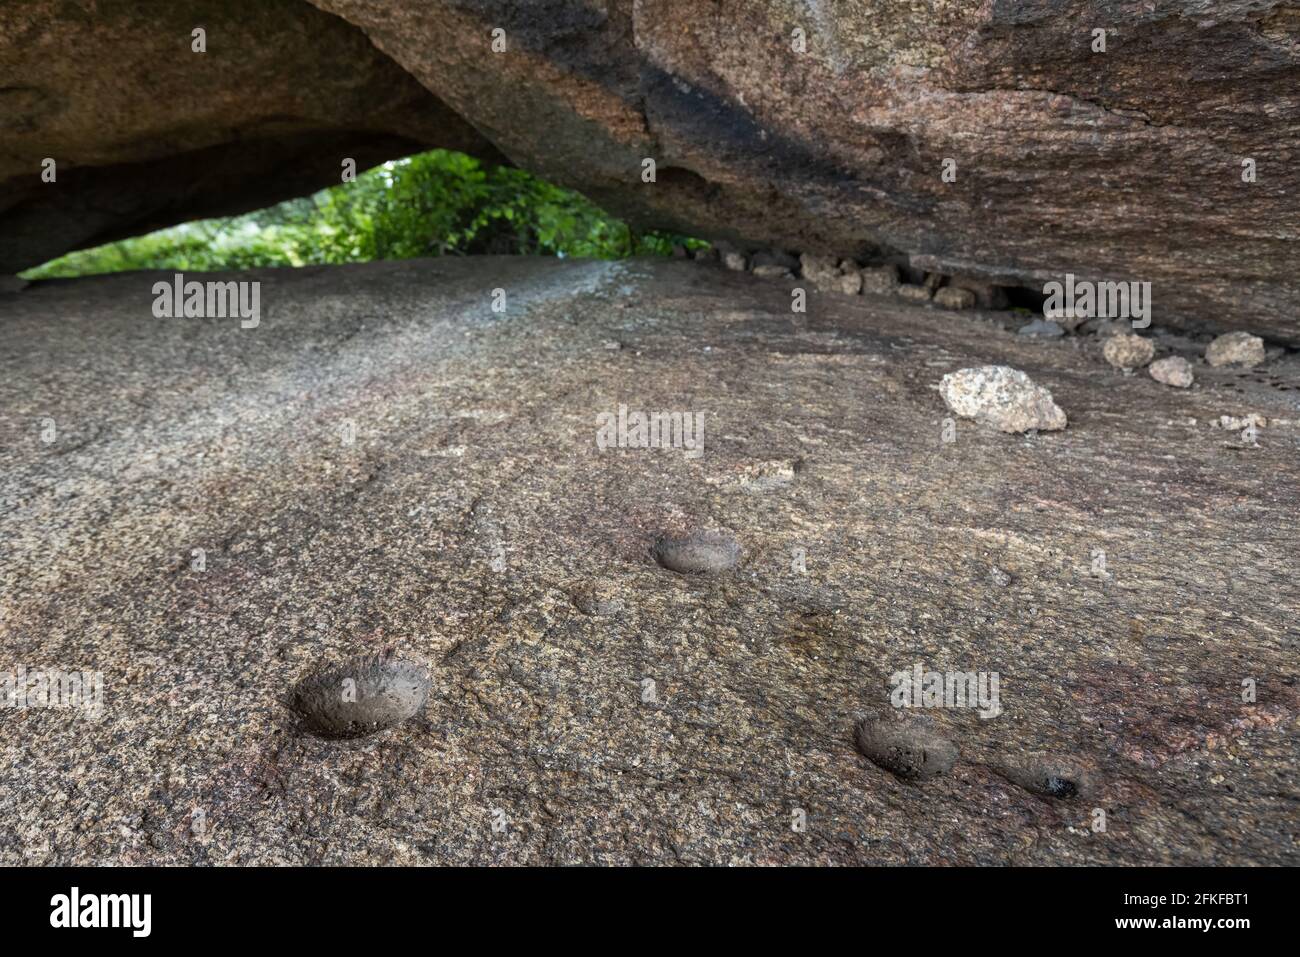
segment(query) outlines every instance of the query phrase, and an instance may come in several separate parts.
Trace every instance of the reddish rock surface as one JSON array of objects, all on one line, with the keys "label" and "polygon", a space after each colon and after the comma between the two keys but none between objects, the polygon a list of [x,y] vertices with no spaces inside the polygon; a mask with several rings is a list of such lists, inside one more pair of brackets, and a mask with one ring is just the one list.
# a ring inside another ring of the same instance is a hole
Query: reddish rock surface
[{"label": "reddish rock surface", "polygon": [[[807,315],[793,316],[784,284],[689,262],[596,263],[517,256],[256,272],[265,312],[257,329],[229,320],[152,318],[151,273],[40,283],[8,299],[0,316],[0,644],[14,662],[103,672],[103,716],[45,708],[0,708],[0,863],[622,863],[1293,864],[1300,861],[1296,809],[1300,747],[1296,556],[1300,363],[1294,355],[1254,370],[1200,367],[1191,391],[1120,373],[1080,340],[1031,340],[982,316],[880,298],[812,293]],[[321,739],[292,707],[295,689],[324,662],[363,660],[388,648],[430,667],[429,699],[410,720],[352,743]],[[935,388],[946,372],[1008,362],[1049,388],[1070,417],[1066,430],[1023,437],[951,416]],[[890,676],[919,664],[934,670],[999,674],[999,710],[893,708]],[[704,414],[703,449],[599,447],[599,415],[620,407]],[[1210,426],[1220,414],[1266,416],[1253,436]],[[665,561],[663,543],[710,530],[692,541],[691,564]],[[854,729],[883,715],[892,723],[866,741]],[[491,311],[493,289],[508,290],[506,313]],[[1161,349],[1199,350],[1168,336]]]}]

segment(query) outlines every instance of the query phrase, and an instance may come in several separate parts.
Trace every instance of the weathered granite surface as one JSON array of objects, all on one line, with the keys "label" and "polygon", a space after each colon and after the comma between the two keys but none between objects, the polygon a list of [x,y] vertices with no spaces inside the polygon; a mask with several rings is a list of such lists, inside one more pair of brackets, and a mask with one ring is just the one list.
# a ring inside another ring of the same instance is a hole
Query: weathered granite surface
[{"label": "weathered granite surface", "polygon": [[[396,156],[419,144],[451,146],[517,164],[582,191],[638,224],[677,228],[695,235],[908,264],[914,268],[1038,289],[1071,273],[1085,280],[1151,281],[1157,321],[1187,328],[1236,327],[1300,346],[1300,163],[1300,10],[1288,0],[534,0],[179,0],[166,4],[10,0],[0,11],[0,274],[24,268],[75,246],[194,217],[251,207],[337,181],[340,155]],[[72,167],[57,191],[39,183],[39,163],[55,155]],[[189,53],[190,29],[208,28],[208,53]],[[646,158],[658,164],[654,183],[641,180]]]},{"label": "weathered granite surface", "polygon": [[[810,293],[807,316],[791,315],[788,285],[692,263],[447,260],[242,274],[262,281],[262,324],[151,316],[153,273],[32,285],[0,302],[0,666],[103,671],[103,714],[0,707],[0,863],[560,863],[1300,863],[1296,538],[1300,497],[1300,362],[1284,353],[1249,371],[1197,365],[1195,386],[1180,391],[1106,365],[1098,337],[1021,338],[1001,314],[943,311],[882,298]],[[295,683],[325,663],[389,649],[430,666],[429,703],[409,722],[353,742],[310,735],[290,708]],[[1064,432],[1012,436],[960,419],[948,444],[937,382],[947,371],[1008,363],[1049,388],[1070,419]],[[889,676],[918,662],[929,670],[998,672],[1002,713],[986,721],[967,708],[893,712]],[[951,770],[905,781],[865,758],[854,741],[861,718],[893,720],[958,746]],[[596,448],[597,415],[627,408],[706,413],[703,451]],[[683,576],[654,561],[654,543],[698,528],[732,535],[742,551],[735,570]],[[1210,421],[1262,414],[1254,442]],[[1204,344],[1158,335],[1161,352],[1196,356]],[[1257,680],[1257,702],[1242,702],[1244,678]],[[506,312],[491,311],[492,290],[506,290]]]}]

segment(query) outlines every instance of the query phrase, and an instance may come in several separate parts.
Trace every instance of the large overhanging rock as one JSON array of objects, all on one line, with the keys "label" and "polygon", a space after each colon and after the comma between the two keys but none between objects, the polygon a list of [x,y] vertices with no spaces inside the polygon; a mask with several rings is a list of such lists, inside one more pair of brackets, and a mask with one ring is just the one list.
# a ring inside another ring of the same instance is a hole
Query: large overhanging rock
[{"label": "large overhanging rock", "polygon": [[[117,3],[73,24],[58,4],[30,0],[0,15],[0,84],[37,87],[0,94],[26,107],[41,125],[15,136],[12,114],[0,172],[31,178],[42,148],[71,150],[94,184],[56,201],[6,191],[0,202],[0,272],[92,240],[320,184],[350,137],[382,155],[401,141],[457,145],[483,156],[490,142],[514,162],[584,191],[634,221],[736,240],[902,261],[921,268],[1034,287],[1063,276],[1152,282],[1156,323],[1247,327],[1283,340],[1300,341],[1300,253],[1295,154],[1300,145],[1300,12],[1271,0],[1175,0],[1111,3],[1082,0],[962,0],[825,2],[782,0],[545,0],[525,5],[488,0],[311,0],[358,29],[293,2],[183,3],[141,12]],[[236,150],[245,166],[214,189],[178,189],[144,216],[134,205],[178,168],[223,166],[200,149]],[[203,21],[212,39],[206,60],[187,54],[187,33]],[[287,152],[248,156],[243,143],[270,131]],[[26,76],[79,81],[54,85],[62,119],[39,98],[49,90]],[[80,237],[66,224],[80,209],[99,225]],[[113,107],[123,88],[136,91],[134,112]],[[384,52],[429,92],[422,94],[374,49]],[[655,183],[641,179],[646,158],[656,160]]]},{"label": "large overhanging rock", "polygon": [[[1297,167],[1300,11],[1284,3],[1252,0],[1101,3],[1082,0],[855,0],[848,2],[773,0],[614,0],[586,3],[558,0],[522,6],[497,0],[312,0],[360,26],[382,48],[520,164],[582,189],[638,220],[806,249],[891,255],[928,269],[1039,287],[1062,274],[1153,282],[1157,322],[1238,324],[1299,340],[1300,259]],[[642,159],[656,159],[657,183],[641,182]],[[506,53],[492,52],[496,28],[506,31]],[[955,160],[956,182],[943,181],[944,159]],[[1247,158],[1255,161],[1256,182],[1242,182]],[[1105,52],[1094,52],[1098,30],[1105,30]]]},{"label": "large overhanging rock", "polygon": [[[13,0],[0,8],[0,276],[33,265],[68,251],[200,217],[245,212],[340,181],[343,157],[355,159],[359,168],[438,145],[492,155],[491,146],[352,27],[298,0],[178,0],[164,4],[118,2],[89,5],[40,0]],[[207,52],[194,53],[192,33],[198,27],[206,32]],[[54,159],[54,183],[42,179],[45,159]]]}]

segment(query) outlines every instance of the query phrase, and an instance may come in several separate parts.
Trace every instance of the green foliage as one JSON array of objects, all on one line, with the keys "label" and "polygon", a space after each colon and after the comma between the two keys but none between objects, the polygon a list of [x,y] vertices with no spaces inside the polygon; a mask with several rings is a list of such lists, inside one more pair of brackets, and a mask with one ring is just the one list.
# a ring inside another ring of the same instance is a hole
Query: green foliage
[{"label": "green foliage", "polygon": [[522,254],[604,258],[670,254],[674,245],[700,248],[705,242],[665,233],[638,234],[573,191],[562,189],[520,170],[503,167],[486,168],[466,154],[437,150],[382,165],[359,175],[355,181],[250,214],[191,223],[67,255],[22,274],[29,279],[65,277],[139,269],[201,271],[414,258],[442,255]]}]

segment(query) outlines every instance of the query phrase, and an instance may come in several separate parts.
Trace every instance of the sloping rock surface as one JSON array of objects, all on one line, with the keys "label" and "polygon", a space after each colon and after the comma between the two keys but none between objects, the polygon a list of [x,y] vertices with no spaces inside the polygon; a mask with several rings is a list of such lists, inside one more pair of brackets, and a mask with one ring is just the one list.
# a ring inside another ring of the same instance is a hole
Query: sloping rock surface
[{"label": "sloping rock surface", "polygon": [[[983,318],[876,298],[812,294],[807,315],[792,315],[786,287],[698,264],[480,258],[219,276],[262,281],[262,323],[152,317],[154,273],[39,284],[0,300],[0,667],[102,671],[103,711],[0,708],[0,863],[408,863],[1299,863],[1296,539],[1300,374],[1294,355],[1248,370],[1199,366],[1191,391],[1111,369],[1094,339],[1030,340]],[[428,702],[407,722],[353,742],[318,738],[292,710],[294,688],[320,667],[391,653],[429,666]],[[1065,430],[1022,437],[951,417],[935,387],[946,372],[1007,363],[1049,388],[1070,419]],[[1000,711],[891,707],[891,675],[923,669],[1000,675]],[[632,411],[704,413],[703,449],[597,447],[598,416]],[[655,544],[705,530],[737,545],[738,558],[684,574],[655,561]],[[1266,419],[1250,436],[1209,425],[1223,414]]]}]

